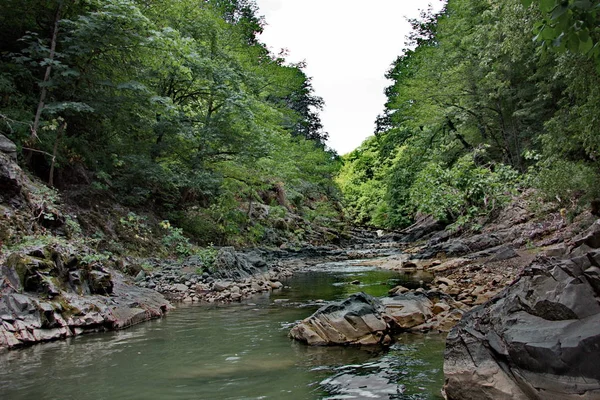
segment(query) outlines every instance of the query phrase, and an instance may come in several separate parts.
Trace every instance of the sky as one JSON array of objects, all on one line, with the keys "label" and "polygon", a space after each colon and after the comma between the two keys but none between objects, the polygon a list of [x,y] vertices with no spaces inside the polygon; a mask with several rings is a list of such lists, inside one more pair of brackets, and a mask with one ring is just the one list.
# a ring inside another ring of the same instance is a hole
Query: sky
[{"label": "sky", "polygon": [[276,55],[282,49],[288,49],[287,62],[307,61],[305,72],[311,77],[315,94],[325,100],[325,109],[321,113],[324,130],[329,133],[328,145],[342,155],[354,150],[369,136],[374,133],[376,117],[384,110],[385,97],[384,90],[391,83],[383,77],[391,64],[403,50],[406,36],[411,29],[406,19],[415,17],[430,4],[438,11],[444,4],[439,0],[256,0],[260,15],[264,16],[267,24],[260,38]]}]

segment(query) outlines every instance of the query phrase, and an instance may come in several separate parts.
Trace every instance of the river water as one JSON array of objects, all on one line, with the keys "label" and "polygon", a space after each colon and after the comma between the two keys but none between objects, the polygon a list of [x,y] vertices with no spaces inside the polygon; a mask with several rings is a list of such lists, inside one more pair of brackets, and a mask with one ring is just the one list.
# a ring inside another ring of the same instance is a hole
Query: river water
[{"label": "river water", "polygon": [[[325,264],[297,274],[287,282],[285,288],[268,296],[257,297],[238,305],[218,306],[197,305],[180,307],[165,318],[145,323],[123,331],[84,336],[0,354],[0,399],[10,400],[126,399],[130,400],[255,399],[440,399],[439,391],[443,382],[442,370],[444,337],[434,335],[403,335],[392,348],[308,347],[289,339],[286,335],[295,322],[308,316],[324,301],[345,299],[349,294],[360,291],[380,296],[399,283],[409,286],[418,286],[422,276],[402,275],[346,262]],[[357,279],[361,284],[352,284]]]}]

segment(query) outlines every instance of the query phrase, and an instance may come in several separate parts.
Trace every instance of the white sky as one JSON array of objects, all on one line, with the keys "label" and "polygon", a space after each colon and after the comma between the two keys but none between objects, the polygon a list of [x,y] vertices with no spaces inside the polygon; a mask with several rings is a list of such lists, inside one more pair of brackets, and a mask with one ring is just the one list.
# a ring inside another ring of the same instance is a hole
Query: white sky
[{"label": "white sky", "polygon": [[411,28],[405,17],[414,18],[431,3],[436,11],[444,4],[438,0],[257,0],[261,15],[265,16],[267,24],[260,39],[276,54],[283,48],[289,50],[288,62],[307,61],[306,74],[312,77],[315,94],[322,97],[326,104],[321,116],[324,127],[331,137],[327,143],[341,155],[350,152],[361,144],[364,139],[374,133],[375,119],[383,111],[385,100],[384,89],[391,83],[384,78],[385,73],[404,47],[405,37]]}]

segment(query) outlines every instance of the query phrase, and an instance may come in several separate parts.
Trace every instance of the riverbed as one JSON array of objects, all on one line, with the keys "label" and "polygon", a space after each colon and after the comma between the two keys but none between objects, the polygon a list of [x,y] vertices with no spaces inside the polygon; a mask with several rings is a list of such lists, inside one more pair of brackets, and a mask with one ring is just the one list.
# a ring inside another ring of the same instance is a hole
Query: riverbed
[{"label": "riverbed", "polygon": [[165,318],[145,323],[123,331],[84,336],[0,354],[0,398],[13,400],[28,399],[142,399],[146,400],[233,399],[441,399],[439,391],[443,383],[442,363],[445,337],[437,335],[404,335],[390,348],[310,347],[290,340],[286,335],[295,322],[308,316],[326,301],[345,299],[350,294],[361,291],[377,296],[385,295],[390,288],[398,284],[415,288],[428,278],[361,266],[359,261],[319,265],[297,273],[285,283],[284,288],[271,294],[253,298],[240,304],[221,306],[196,305],[180,306]]}]

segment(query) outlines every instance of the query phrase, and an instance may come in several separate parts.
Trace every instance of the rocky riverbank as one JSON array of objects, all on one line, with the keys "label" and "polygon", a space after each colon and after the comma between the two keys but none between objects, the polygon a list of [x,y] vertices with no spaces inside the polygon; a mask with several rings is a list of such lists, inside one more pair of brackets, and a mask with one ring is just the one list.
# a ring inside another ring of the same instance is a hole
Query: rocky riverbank
[{"label": "rocky riverbank", "polygon": [[0,348],[14,348],[41,342],[66,338],[86,333],[127,328],[138,323],[163,316],[172,306],[163,296],[153,290],[136,287],[129,278],[118,272],[95,264],[84,263],[74,248],[53,245],[11,254],[2,264],[0,287]]},{"label": "rocky riverbank", "polygon": [[446,380],[444,394],[448,400],[490,399],[600,399],[600,382],[595,361],[600,355],[600,221],[588,212],[583,213],[570,224],[560,215],[548,215],[542,222],[518,204],[508,208],[498,221],[485,227],[479,234],[455,235],[451,232],[422,229],[426,236],[418,238],[419,243],[410,243],[395,234],[394,241],[406,243],[403,253],[368,261],[363,264],[414,273],[432,273],[435,277],[431,284],[415,290],[397,287],[390,291],[391,298],[375,299],[358,295],[336,304],[327,305],[295,326],[290,332],[291,337],[315,345],[341,345],[390,344],[395,334],[406,332],[449,331],[444,366]]},{"label": "rocky riverbank", "polygon": [[600,220],[588,231],[574,238],[560,255],[557,251],[554,256],[540,255],[522,272],[517,280],[492,300],[468,313],[448,336],[444,368],[446,379],[444,391],[448,400],[491,399],[600,399],[600,376],[596,361],[600,356]]}]

